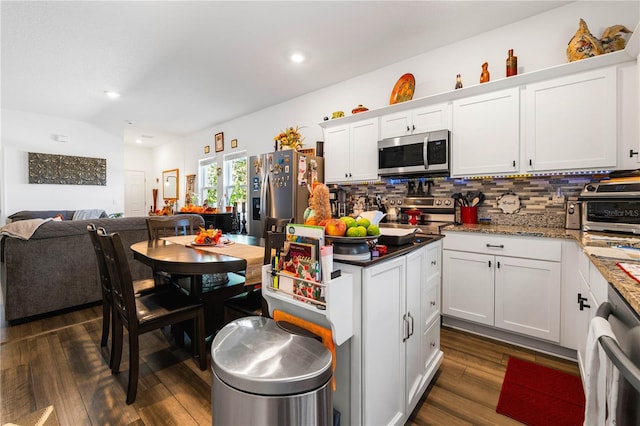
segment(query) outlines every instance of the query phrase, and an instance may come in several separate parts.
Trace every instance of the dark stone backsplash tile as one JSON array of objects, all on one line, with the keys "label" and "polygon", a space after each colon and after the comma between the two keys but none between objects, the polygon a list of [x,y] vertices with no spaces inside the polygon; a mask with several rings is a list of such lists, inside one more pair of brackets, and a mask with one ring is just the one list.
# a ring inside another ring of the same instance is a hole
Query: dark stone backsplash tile
[{"label": "dark stone backsplash tile", "polygon": [[[528,227],[532,226],[564,228],[565,214],[565,203],[568,197],[578,196],[586,183],[600,181],[602,175],[577,175],[575,176],[537,176],[517,178],[475,179],[435,179],[431,188],[431,195],[442,197],[449,197],[454,193],[460,192],[465,194],[469,191],[483,191],[486,200],[479,206],[478,213],[479,218],[490,220],[492,224]],[[406,181],[381,181],[373,183],[348,185],[341,186],[348,192],[353,203],[364,203],[367,197],[372,200],[378,197],[384,201],[389,198],[401,198],[406,196],[408,186]],[[515,214],[505,214],[497,206],[498,197],[508,193],[518,194],[522,207]],[[426,192],[427,186],[426,181],[423,186]]]}]

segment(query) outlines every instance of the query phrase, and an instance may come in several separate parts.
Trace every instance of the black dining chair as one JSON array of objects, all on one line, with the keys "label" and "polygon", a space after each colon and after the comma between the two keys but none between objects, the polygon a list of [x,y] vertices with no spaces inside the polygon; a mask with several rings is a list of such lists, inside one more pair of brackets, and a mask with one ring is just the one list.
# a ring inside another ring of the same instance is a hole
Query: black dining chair
[{"label": "black dining chair", "polygon": [[200,215],[192,214],[186,215],[160,216],[148,217],[146,220],[148,235],[149,240],[155,240],[164,237],[183,235],[195,235],[201,227],[205,228],[205,221]]},{"label": "black dining chair", "polygon": [[[266,301],[262,296],[262,288],[266,283],[254,285],[249,291],[227,299],[224,304],[225,314],[225,323],[238,318],[255,315],[269,317],[268,307]],[[277,232],[267,231],[265,239],[265,252],[263,264],[266,265],[270,263],[274,252],[277,253],[283,248],[286,237],[286,232]]]},{"label": "black dining chair", "polygon": [[[111,330],[115,329],[113,325],[115,319],[112,292],[109,280],[109,276],[104,257],[98,238],[97,228],[93,223],[89,223],[87,228],[94,250],[96,257],[100,279],[102,296],[102,309],[103,317],[102,326],[101,347],[107,346],[108,338]],[[158,286],[158,282],[153,279],[133,280],[134,294],[142,294],[160,290],[165,290]],[[114,346],[112,341],[109,363],[112,367]]]},{"label": "black dining chair", "polygon": [[167,286],[171,290],[135,296],[131,274],[124,247],[118,233],[107,234],[103,229],[98,229],[97,234],[109,276],[115,313],[115,325],[113,331],[114,358],[112,368],[112,375],[119,372],[123,346],[123,328],[127,327],[129,339],[129,372],[126,403],[131,404],[136,400],[139,368],[139,335],[167,326],[181,325],[186,322],[191,322],[194,332],[191,339],[192,351],[198,358],[200,370],[206,370],[207,364],[205,337],[205,328],[204,305],[171,286]]},{"label": "black dining chair", "polygon": [[289,223],[293,223],[294,218],[284,218],[266,217],[264,222],[263,233],[263,238],[267,239],[267,232],[270,231],[276,233],[286,233],[286,227]]},{"label": "black dining chair", "polygon": [[[186,215],[158,216],[146,218],[146,223],[149,240],[157,240],[164,237],[187,235],[196,235],[199,229],[205,227],[205,221],[200,215],[192,214]],[[154,270],[153,273],[157,280],[163,280],[166,282],[172,282],[188,291],[191,291],[191,281],[194,277],[189,277],[178,275],[171,276],[162,271],[158,271]]]}]

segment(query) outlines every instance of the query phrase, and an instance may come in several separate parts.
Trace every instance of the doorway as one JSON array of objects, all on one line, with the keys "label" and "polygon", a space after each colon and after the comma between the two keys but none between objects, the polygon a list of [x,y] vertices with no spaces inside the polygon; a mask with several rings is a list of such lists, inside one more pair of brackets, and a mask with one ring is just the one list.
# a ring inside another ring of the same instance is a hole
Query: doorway
[{"label": "doorway", "polygon": [[125,194],[124,203],[125,211],[124,213],[125,217],[137,217],[146,216],[147,212],[145,195],[146,191],[146,187],[145,182],[146,180],[144,171],[138,171],[130,170],[125,172],[125,177],[124,181],[125,185]]}]

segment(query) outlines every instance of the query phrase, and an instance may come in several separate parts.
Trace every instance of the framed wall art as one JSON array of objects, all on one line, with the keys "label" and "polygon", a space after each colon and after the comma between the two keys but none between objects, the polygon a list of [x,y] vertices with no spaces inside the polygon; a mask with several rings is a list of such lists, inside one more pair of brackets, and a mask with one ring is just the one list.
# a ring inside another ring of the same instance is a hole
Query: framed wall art
[{"label": "framed wall art", "polygon": [[231,148],[237,148],[238,144],[238,143],[237,139],[232,139],[231,142]]},{"label": "framed wall art", "polygon": [[107,170],[106,159],[74,156],[58,155],[28,152],[28,162],[29,184],[49,184],[72,185],[87,185],[106,186],[107,182],[106,173]]},{"label": "framed wall art", "polygon": [[207,145],[205,146],[204,147],[204,154],[209,154],[210,152],[210,147],[211,146]]},{"label": "framed wall art", "polygon": [[223,132],[220,132],[215,134],[215,152],[220,152],[224,150],[224,145]]}]

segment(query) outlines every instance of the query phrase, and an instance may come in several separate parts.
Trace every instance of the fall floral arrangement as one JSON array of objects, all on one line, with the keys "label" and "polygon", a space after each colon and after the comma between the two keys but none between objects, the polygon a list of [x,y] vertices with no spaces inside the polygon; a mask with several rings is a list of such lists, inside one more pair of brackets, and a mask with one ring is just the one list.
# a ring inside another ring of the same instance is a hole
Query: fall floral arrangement
[{"label": "fall floral arrangement", "polygon": [[296,126],[295,129],[292,127],[287,128],[282,132],[274,137],[274,141],[280,143],[281,148],[288,147],[297,150],[302,147],[302,143],[304,140],[299,131],[299,126]]}]

